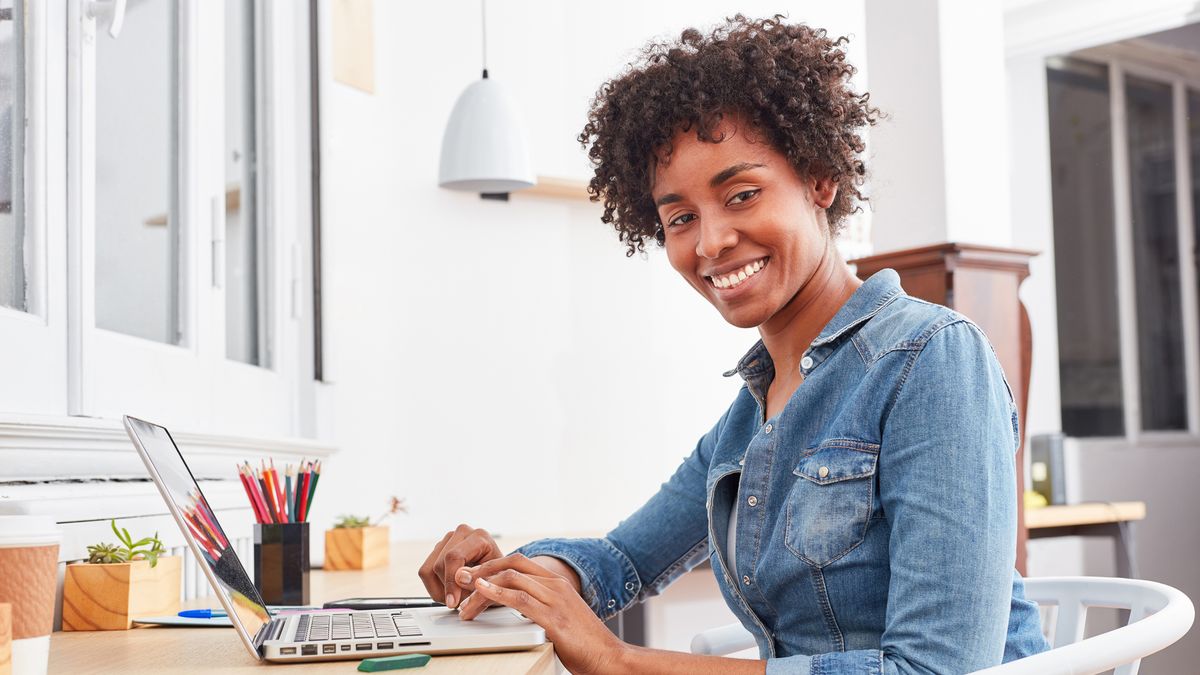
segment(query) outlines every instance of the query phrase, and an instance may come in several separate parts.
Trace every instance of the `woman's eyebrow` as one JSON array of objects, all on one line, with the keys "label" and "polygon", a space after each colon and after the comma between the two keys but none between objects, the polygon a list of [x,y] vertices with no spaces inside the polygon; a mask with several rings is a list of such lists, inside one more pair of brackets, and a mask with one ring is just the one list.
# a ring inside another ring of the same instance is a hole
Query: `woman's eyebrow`
[{"label": "woman's eyebrow", "polygon": [[[710,187],[717,187],[738,174],[752,169],[764,167],[764,164],[743,162],[738,164],[733,165],[719,172],[710,179]],[[667,193],[655,201],[656,208],[664,205],[680,201],[682,200],[682,196],[676,193]]]},{"label": "woman's eyebrow", "polygon": [[762,164],[752,163],[740,163],[731,166],[714,175],[709,184],[710,186],[715,188],[740,173],[749,170],[766,166]]}]

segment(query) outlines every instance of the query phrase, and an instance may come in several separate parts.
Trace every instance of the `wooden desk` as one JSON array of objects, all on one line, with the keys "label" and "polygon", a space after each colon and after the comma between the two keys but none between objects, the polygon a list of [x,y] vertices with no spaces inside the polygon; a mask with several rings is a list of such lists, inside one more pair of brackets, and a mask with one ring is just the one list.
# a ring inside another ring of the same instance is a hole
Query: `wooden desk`
[{"label": "wooden desk", "polygon": [[1107,536],[1114,540],[1116,552],[1116,572],[1118,577],[1137,578],[1137,568],[1134,552],[1133,523],[1144,519],[1146,514],[1145,502],[1138,502],[1091,503],[1050,506],[1025,510],[1025,522],[1030,539],[1066,536]]},{"label": "wooden desk", "polygon": [[[209,673],[256,672],[262,667],[248,652],[231,628],[188,628],[144,627],[126,631],[57,632],[52,635],[49,668],[51,673],[140,672]],[[316,605],[335,599],[360,596],[405,595],[423,596],[427,594],[415,572],[433,546],[433,542],[393,544],[390,567],[364,571],[329,572],[314,570],[310,579],[311,601]],[[427,666],[417,671],[423,675],[486,673],[498,675],[553,675],[557,668],[552,645],[547,644],[529,651],[455,656],[435,656]],[[303,664],[304,671],[356,673],[357,661],[332,661]],[[193,607],[218,607],[215,597],[186,603]],[[522,540],[499,540],[500,547],[506,551],[526,542]]]}]

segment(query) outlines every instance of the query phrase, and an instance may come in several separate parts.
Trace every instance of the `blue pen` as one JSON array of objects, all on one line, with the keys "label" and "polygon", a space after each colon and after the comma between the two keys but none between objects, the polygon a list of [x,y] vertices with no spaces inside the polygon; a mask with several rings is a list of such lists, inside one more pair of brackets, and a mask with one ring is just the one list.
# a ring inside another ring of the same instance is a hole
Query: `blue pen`
[{"label": "blue pen", "polygon": [[184,618],[206,619],[227,617],[227,613],[223,610],[203,609],[195,609],[191,610],[184,610],[179,612],[177,616]]}]

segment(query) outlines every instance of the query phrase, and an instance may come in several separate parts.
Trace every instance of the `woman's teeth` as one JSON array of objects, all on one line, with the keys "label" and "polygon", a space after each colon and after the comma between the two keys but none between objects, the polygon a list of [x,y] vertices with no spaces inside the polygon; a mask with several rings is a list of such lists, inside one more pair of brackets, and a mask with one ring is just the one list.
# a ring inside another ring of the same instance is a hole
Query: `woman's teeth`
[{"label": "woman's teeth", "polygon": [[765,258],[746,265],[744,268],[720,277],[711,277],[711,281],[716,287],[724,289],[732,288],[736,287],[761,270],[766,264]]}]

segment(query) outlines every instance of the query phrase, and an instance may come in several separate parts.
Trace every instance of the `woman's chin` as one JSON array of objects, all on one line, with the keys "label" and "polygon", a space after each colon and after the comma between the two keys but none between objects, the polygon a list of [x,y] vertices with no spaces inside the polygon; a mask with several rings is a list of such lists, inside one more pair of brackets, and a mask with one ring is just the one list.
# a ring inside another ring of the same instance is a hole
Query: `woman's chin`
[{"label": "woman's chin", "polygon": [[739,328],[756,328],[766,321],[767,317],[760,311],[754,308],[742,307],[733,308],[717,306],[717,309],[728,323]]}]

